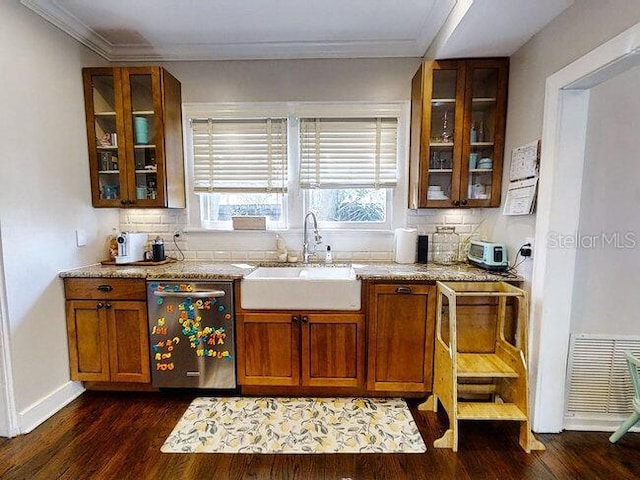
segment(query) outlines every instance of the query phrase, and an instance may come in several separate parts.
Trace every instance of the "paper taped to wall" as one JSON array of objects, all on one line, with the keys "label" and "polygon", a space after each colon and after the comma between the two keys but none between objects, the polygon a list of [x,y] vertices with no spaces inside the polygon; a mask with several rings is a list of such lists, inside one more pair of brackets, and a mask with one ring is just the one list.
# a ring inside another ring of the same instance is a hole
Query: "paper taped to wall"
[{"label": "paper taped to wall", "polygon": [[540,140],[513,149],[512,154],[510,168],[510,183],[508,189],[503,212],[504,215],[526,215],[534,212],[537,190],[540,147]]}]

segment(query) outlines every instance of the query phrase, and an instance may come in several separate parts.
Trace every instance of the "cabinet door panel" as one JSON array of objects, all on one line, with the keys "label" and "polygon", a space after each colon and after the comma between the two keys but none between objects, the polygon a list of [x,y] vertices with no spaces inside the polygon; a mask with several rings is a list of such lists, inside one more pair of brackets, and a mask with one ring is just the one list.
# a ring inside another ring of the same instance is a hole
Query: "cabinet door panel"
[{"label": "cabinet door panel", "polygon": [[309,320],[303,322],[302,335],[302,385],[314,386],[357,387],[362,385],[364,373],[364,320],[362,315],[354,314],[315,314],[303,316]]},{"label": "cabinet door panel", "polygon": [[473,207],[490,206],[500,206],[500,200],[504,142],[506,119],[506,110],[508,75],[508,62],[488,59],[467,60],[465,99],[465,114],[463,152],[463,158],[469,160],[462,163],[461,173],[460,200],[466,200],[466,205]]},{"label": "cabinet door panel", "polygon": [[109,374],[108,342],[106,318],[102,310],[97,307],[99,302],[93,301],[68,301],[67,306],[67,329],[71,379],[79,381],[109,381]]},{"label": "cabinet door panel", "polygon": [[122,77],[123,87],[124,120],[127,144],[127,156],[131,159],[128,163],[128,186],[130,199],[137,206],[163,206],[165,195],[165,183],[158,181],[164,177],[164,148],[162,114],[162,101],[160,77],[160,69],[156,67],[129,67],[123,69]]},{"label": "cabinet door panel", "polygon": [[276,385],[281,386],[298,385],[300,377],[299,348],[299,325],[292,320],[293,314],[283,313],[279,314],[246,314],[239,316],[238,329],[238,351],[237,351],[239,383],[246,385]]},{"label": "cabinet door panel", "polygon": [[126,177],[123,167],[126,163],[125,159],[124,142],[124,119],[122,115],[122,95],[120,70],[111,68],[92,68],[83,70],[83,74],[85,97],[85,107],[92,191],[92,202],[95,207],[120,207],[122,199],[126,198],[126,190],[127,186]]},{"label": "cabinet door panel", "polygon": [[108,303],[111,307],[107,309],[108,315],[110,377],[111,381],[121,382],[150,383],[148,324],[146,312],[146,304],[142,302],[132,302],[120,301]]},{"label": "cabinet door panel", "polygon": [[[419,285],[405,285],[399,290],[397,285],[374,285],[370,304],[368,388],[372,390],[407,391],[430,391],[432,383],[432,366],[433,348],[435,291],[433,286]],[[408,291],[412,293],[398,293]]]}]

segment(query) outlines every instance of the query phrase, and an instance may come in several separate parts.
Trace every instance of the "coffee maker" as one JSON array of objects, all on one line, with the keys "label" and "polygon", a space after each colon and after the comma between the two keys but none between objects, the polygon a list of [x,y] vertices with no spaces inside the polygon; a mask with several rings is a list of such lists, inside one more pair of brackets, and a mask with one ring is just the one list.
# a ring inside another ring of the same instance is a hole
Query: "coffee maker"
[{"label": "coffee maker", "polygon": [[118,249],[118,253],[115,258],[116,264],[130,263],[144,260],[145,245],[148,239],[148,235],[145,233],[139,233],[121,232],[115,236]]}]

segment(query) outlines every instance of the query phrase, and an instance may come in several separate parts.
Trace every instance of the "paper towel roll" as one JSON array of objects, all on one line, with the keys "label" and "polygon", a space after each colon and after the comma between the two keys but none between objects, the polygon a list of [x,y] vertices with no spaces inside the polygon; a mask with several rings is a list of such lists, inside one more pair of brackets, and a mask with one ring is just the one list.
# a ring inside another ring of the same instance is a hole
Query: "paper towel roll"
[{"label": "paper towel roll", "polygon": [[395,262],[404,264],[416,262],[417,240],[418,234],[416,229],[402,228],[395,229],[394,244],[394,258]]}]

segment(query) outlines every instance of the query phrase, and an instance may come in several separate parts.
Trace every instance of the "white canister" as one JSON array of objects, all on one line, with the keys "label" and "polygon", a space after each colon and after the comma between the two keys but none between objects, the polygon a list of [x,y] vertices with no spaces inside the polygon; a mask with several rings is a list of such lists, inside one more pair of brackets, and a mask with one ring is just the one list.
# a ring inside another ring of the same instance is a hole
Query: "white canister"
[{"label": "white canister", "polygon": [[415,263],[416,259],[418,234],[417,229],[409,228],[399,228],[395,230],[394,241],[394,262],[404,264]]}]

